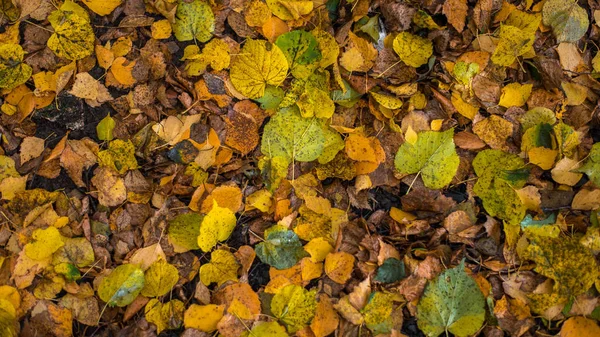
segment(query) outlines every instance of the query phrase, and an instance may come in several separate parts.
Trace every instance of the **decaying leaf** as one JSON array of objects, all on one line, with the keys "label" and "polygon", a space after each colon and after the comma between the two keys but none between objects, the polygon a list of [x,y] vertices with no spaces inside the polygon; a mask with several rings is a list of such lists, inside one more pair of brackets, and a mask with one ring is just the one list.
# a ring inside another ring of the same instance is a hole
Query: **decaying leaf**
[{"label": "decaying leaf", "polygon": [[123,264],[111,271],[110,274],[104,277],[99,285],[98,292],[99,297],[110,306],[115,306],[122,307],[131,303],[143,289],[145,285],[144,271],[136,265],[132,264]]}]

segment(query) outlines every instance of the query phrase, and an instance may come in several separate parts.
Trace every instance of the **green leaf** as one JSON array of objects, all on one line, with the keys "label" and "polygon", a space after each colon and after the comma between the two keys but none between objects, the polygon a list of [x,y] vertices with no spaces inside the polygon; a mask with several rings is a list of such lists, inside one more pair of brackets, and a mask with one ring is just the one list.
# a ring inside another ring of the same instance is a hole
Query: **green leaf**
[{"label": "green leaf", "polygon": [[[297,78],[306,78],[315,70],[318,65],[317,62],[321,60],[322,56],[319,48],[317,39],[309,32],[299,30],[296,30],[280,35],[275,42],[275,43],[281,50],[285,56],[288,64],[291,69],[292,75]],[[310,67],[311,63],[315,66]]]},{"label": "green leaf", "polygon": [[375,281],[383,283],[392,283],[402,279],[406,276],[404,262],[399,260],[395,258],[387,258],[384,262],[377,270]]},{"label": "green leaf", "polygon": [[289,67],[286,57],[279,47],[262,40],[255,40],[249,39],[245,43],[240,52],[231,64],[230,78],[233,85],[240,93],[249,98],[258,98],[264,96],[266,85],[279,86],[286,78]]},{"label": "green leaf", "polygon": [[420,329],[429,337],[435,337],[447,331],[458,337],[465,337],[474,335],[481,327],[485,319],[485,298],[477,284],[464,270],[464,260],[456,267],[445,271],[427,285],[417,307],[417,322]]},{"label": "green leaf", "polygon": [[315,290],[309,291],[298,285],[291,284],[284,287],[274,296],[271,302],[271,313],[286,325],[288,332],[293,333],[304,328],[312,319],[315,313],[317,303]]},{"label": "green leaf", "polygon": [[338,152],[342,150],[345,146],[345,143],[339,133],[328,126],[323,126],[325,141],[322,153],[318,158],[318,162],[321,164],[325,164],[329,162],[334,159]]},{"label": "green leaf", "polygon": [[307,119],[302,117],[299,113],[297,108],[292,108],[281,110],[275,114],[265,126],[261,146],[262,153],[270,157],[280,157],[287,158],[291,163],[292,159],[303,162],[308,162],[317,159],[322,153],[325,142],[325,138],[321,124],[316,118]]},{"label": "green leaf", "polygon": [[416,68],[427,63],[433,52],[433,46],[431,41],[425,38],[406,32],[400,32],[393,41],[393,48],[400,58],[405,64]]},{"label": "green leaf", "polygon": [[362,95],[358,92],[352,88],[346,80],[342,80],[344,86],[344,90],[333,90],[331,93],[331,97],[334,102],[344,107],[349,108],[353,107],[360,99]]},{"label": "green leaf", "polygon": [[466,86],[469,86],[474,76],[480,72],[480,68],[478,63],[472,62],[466,62],[460,61],[455,64],[452,72],[456,79],[462,84]]},{"label": "green leaf", "polygon": [[270,265],[279,270],[290,268],[296,264],[299,260],[309,255],[304,250],[297,234],[290,230],[276,230],[268,233],[265,241],[258,244],[255,249],[257,255],[262,262]]},{"label": "green leaf", "polygon": [[473,161],[473,167],[476,174],[479,178],[474,187],[474,193],[482,199],[485,210],[492,216],[496,216],[506,221],[510,224],[517,224],[522,220],[525,215],[525,207],[515,190],[524,186],[529,171],[523,170],[524,166],[523,159],[515,155],[498,150],[484,150],[479,153]]},{"label": "green leaf", "polygon": [[161,258],[152,264],[149,269],[145,273],[145,284],[141,292],[142,295],[146,297],[157,297],[162,296],[170,292],[177,282],[179,278],[179,273],[176,267],[170,264]]},{"label": "green leaf", "polygon": [[181,214],[170,221],[169,220],[168,235],[169,242],[174,246],[174,250],[177,254],[191,250],[199,249],[197,237],[200,230],[200,225],[204,217],[204,216],[197,213],[190,212],[190,213]]},{"label": "green leaf", "polygon": [[587,31],[589,24],[588,16],[586,10],[579,6],[576,0],[549,0],[544,3],[542,12],[544,25],[552,27],[553,32],[556,37],[558,43],[565,42],[569,42],[573,43],[582,38]]},{"label": "green leaf", "polygon": [[400,173],[407,174],[411,174],[420,172],[424,183],[428,188],[438,189],[442,188],[450,183],[457,171],[460,160],[456,152],[453,139],[454,129],[451,129],[444,132],[426,131],[418,134],[418,138],[414,145],[406,142],[401,145],[396,155],[394,163],[396,168]]},{"label": "green leaf", "polygon": [[210,39],[215,28],[215,17],[209,4],[202,0],[195,0],[191,2],[179,1],[175,17],[175,22],[172,26],[175,37],[180,41],[184,41],[197,40],[204,43]]},{"label": "green leaf", "polygon": [[98,290],[99,297],[110,306],[115,306],[122,307],[131,303],[138,295],[144,287],[145,283],[144,272],[139,266],[132,264],[124,264],[115,268],[109,275],[104,277],[100,283]]},{"label": "green leaf", "polygon": [[530,128],[538,124],[545,123],[552,125],[556,124],[556,118],[554,113],[552,110],[542,107],[538,107],[528,110],[519,120],[524,132]]},{"label": "green leaf", "polygon": [[264,94],[261,98],[254,99],[261,104],[261,108],[266,110],[269,109],[277,109],[283,99],[285,94],[284,90],[280,87],[273,86],[268,84],[265,89]]},{"label": "green leaf", "polygon": [[363,315],[367,327],[372,331],[374,335],[387,334],[391,332],[393,325],[392,313],[393,309],[393,299],[394,295],[390,293],[379,292],[375,292],[371,294],[368,302],[361,311]]},{"label": "green leaf", "polygon": [[9,44],[0,44],[0,88],[11,90],[19,85],[24,83],[31,77],[32,69],[28,64],[23,63],[23,60],[25,53],[22,47],[17,44],[7,43]]},{"label": "green leaf", "polygon": [[578,169],[578,172],[585,173],[588,177],[596,186],[600,187],[600,143],[595,143],[592,147],[587,159],[583,165]]},{"label": "green leaf", "polygon": [[114,119],[108,114],[106,117],[99,122],[96,128],[97,134],[99,140],[108,141],[112,140],[114,138],[113,135],[113,131],[116,125],[116,123]]}]

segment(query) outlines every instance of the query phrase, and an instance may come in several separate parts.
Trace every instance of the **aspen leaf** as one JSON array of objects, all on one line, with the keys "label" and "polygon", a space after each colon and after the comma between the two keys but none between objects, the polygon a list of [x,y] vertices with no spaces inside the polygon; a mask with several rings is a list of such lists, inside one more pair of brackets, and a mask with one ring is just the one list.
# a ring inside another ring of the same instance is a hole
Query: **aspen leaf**
[{"label": "aspen leaf", "polygon": [[398,109],[403,106],[403,101],[400,99],[396,97],[376,92],[370,92],[370,94],[376,102],[388,109]]},{"label": "aspen leaf", "polygon": [[386,293],[377,291],[371,294],[367,303],[361,311],[363,315],[366,326],[376,335],[390,333],[393,326],[392,316],[393,308],[393,299],[394,295],[390,293]]},{"label": "aspen leaf", "polygon": [[97,171],[91,181],[98,190],[98,200],[100,204],[108,207],[117,206],[126,201],[127,199],[127,190],[124,181],[115,170],[107,167],[104,167]]},{"label": "aspen leaf", "polygon": [[561,328],[560,335],[562,337],[592,337],[600,335],[600,327],[597,322],[591,319],[579,316],[575,317],[572,317],[565,321]]},{"label": "aspen leaf", "polygon": [[456,91],[452,92],[451,100],[452,104],[460,114],[469,119],[472,120],[478,112],[479,108],[469,103],[465,102],[461,96],[460,92]]},{"label": "aspen leaf", "polygon": [[251,331],[245,333],[244,337],[258,336],[261,337],[277,337],[288,336],[285,328],[276,322],[257,322],[257,324],[253,327]]},{"label": "aspen leaf", "polygon": [[195,0],[190,2],[180,1],[177,7],[175,18],[175,23],[173,23],[173,32],[178,41],[183,41],[197,40],[200,42],[206,42],[210,39],[215,28],[215,18],[210,5],[203,0]]},{"label": "aspen leaf", "polygon": [[184,318],[184,326],[187,328],[192,328],[209,333],[214,331],[217,329],[217,325],[223,316],[225,307],[224,305],[216,305],[212,304],[206,305],[199,305],[193,304],[185,311]]},{"label": "aspen leaf", "polygon": [[585,86],[575,83],[563,81],[561,84],[561,86],[567,98],[567,104],[571,106],[577,106],[583,104],[587,98],[588,90]]},{"label": "aspen leaf", "polygon": [[94,251],[90,242],[86,238],[80,237],[82,238],[63,238],[64,245],[62,246],[54,253],[52,263],[55,266],[62,264],[70,264],[80,268],[87,267],[93,265],[95,258]]},{"label": "aspen leaf", "polygon": [[443,8],[443,13],[448,19],[448,21],[459,33],[463,31],[467,15],[468,8],[466,0],[449,0],[444,3]]},{"label": "aspen leaf", "polygon": [[418,134],[418,138],[414,145],[409,143],[405,143],[401,145],[395,157],[394,163],[396,168],[400,173],[406,174],[421,173],[425,186],[436,189],[442,188],[450,183],[456,173],[460,161],[455,149],[453,138],[454,129],[449,130],[444,132],[425,131]]},{"label": "aspen leaf", "polygon": [[110,69],[110,72],[114,77],[119,84],[127,87],[131,86],[136,83],[136,79],[132,75],[133,68],[136,62],[134,61],[130,62],[124,57],[120,56],[114,60]]},{"label": "aspen leaf", "polygon": [[149,297],[157,297],[162,296],[170,292],[177,282],[179,278],[178,269],[161,258],[152,264],[149,269],[144,272],[145,283],[143,288],[141,291],[142,296]]},{"label": "aspen leaf", "polygon": [[114,138],[113,135],[113,131],[116,125],[116,123],[114,119],[108,114],[107,116],[100,121],[96,127],[96,129],[97,135],[99,140],[108,141],[112,140]]},{"label": "aspen leaf", "polygon": [[23,62],[23,58],[25,53],[22,47],[18,44],[7,43],[9,44],[0,44],[0,88],[10,90],[26,82],[31,76],[32,72],[32,68]]},{"label": "aspen leaf", "polygon": [[319,237],[311,240],[304,246],[304,250],[310,254],[311,258],[314,262],[320,262],[324,261],[326,257],[329,253],[333,251],[333,248],[329,242],[325,239],[321,237]]},{"label": "aspen leaf", "polygon": [[265,189],[261,189],[253,193],[246,198],[246,210],[257,209],[264,213],[266,213],[270,210],[273,203],[272,199],[273,195],[269,191]]},{"label": "aspen leaf", "polygon": [[78,60],[86,57],[92,54],[94,50],[95,37],[86,11],[71,1],[67,1],[59,9],[54,11],[48,16],[48,20],[52,26],[54,32],[50,37],[47,42],[48,47],[58,56],[70,60]]},{"label": "aspen leaf", "polygon": [[198,238],[198,245],[202,251],[207,252],[211,250],[218,242],[227,240],[235,227],[237,220],[234,212],[227,208],[219,207],[216,201],[215,201],[212,208],[203,219],[200,228]]},{"label": "aspen leaf", "polygon": [[135,157],[135,149],[130,140],[125,141],[117,139],[110,142],[107,149],[98,152],[98,162],[100,166],[111,168],[122,174],[126,173],[127,171],[137,169],[138,167],[137,161]]},{"label": "aspen leaf", "polygon": [[525,214],[525,207],[515,190],[523,187],[529,174],[528,170],[524,169],[524,163],[522,159],[515,155],[498,150],[483,150],[475,158],[473,162],[473,167],[476,173],[479,178],[474,187],[474,192],[482,199],[485,210],[492,216],[496,216],[506,221],[510,224],[517,224],[522,220]]},{"label": "aspen leaf", "polygon": [[240,188],[236,186],[223,185],[215,188],[206,199],[202,202],[201,209],[200,208],[201,213],[208,213],[214,207],[215,203],[222,207],[227,208],[233,212],[237,212],[241,208],[242,204],[242,192]]},{"label": "aspen leaf", "polygon": [[151,299],[146,305],[144,311],[146,320],[150,323],[156,324],[157,330],[157,334],[164,330],[172,330],[177,329],[182,325],[185,307],[184,303],[176,299],[163,304],[156,299]]},{"label": "aspen leaf", "polygon": [[200,269],[200,279],[204,285],[208,286],[214,282],[220,286],[227,281],[238,281],[237,272],[240,266],[237,261],[234,255],[228,251],[219,249],[212,252],[210,262],[201,266]]},{"label": "aspen leaf", "polygon": [[287,158],[290,163],[293,159],[304,162],[315,160],[320,156],[323,150],[325,139],[322,128],[318,121],[314,118],[308,119],[303,118],[299,113],[297,108],[293,108],[278,111],[265,126],[261,144],[261,149],[262,153],[270,157],[280,157]]},{"label": "aspen leaf", "polygon": [[373,46],[371,42],[358,36],[350,31],[349,33],[349,43],[347,48],[340,58],[339,63],[343,68],[351,72],[368,72],[373,66],[378,54],[377,50]]},{"label": "aspen leaf", "polygon": [[109,15],[111,13],[122,3],[122,0],[83,0],[82,2],[91,10],[95,13],[101,16]]},{"label": "aspen leaf", "polygon": [[499,42],[494,51],[491,57],[492,62],[501,66],[510,66],[516,61],[517,57],[525,54],[531,50],[535,39],[534,33],[527,33],[516,27],[507,25],[500,25]]},{"label": "aspen leaf", "polygon": [[414,35],[408,32],[400,32],[393,41],[393,48],[403,62],[408,65],[416,68],[427,63],[433,52],[433,47],[431,41],[427,39]]},{"label": "aspen leaf", "polygon": [[271,313],[286,325],[288,332],[293,333],[304,328],[314,317],[317,304],[316,297],[316,291],[309,291],[298,285],[291,284],[284,287],[274,296],[271,302]]},{"label": "aspen leaf", "polygon": [[493,149],[508,149],[507,139],[512,136],[513,131],[513,127],[512,123],[497,115],[491,115],[491,116],[476,123],[473,127],[473,131],[476,135]]},{"label": "aspen leaf", "polygon": [[510,83],[502,88],[502,94],[500,98],[499,105],[508,108],[514,106],[520,107],[524,105],[531,94],[532,88],[532,84]]},{"label": "aspen leaf", "polygon": [[445,271],[434,280],[428,283],[417,307],[418,326],[428,336],[437,336],[447,331],[458,337],[466,337],[475,334],[481,327],[485,319],[485,299],[477,284],[464,270],[464,260],[456,267]]},{"label": "aspen leaf", "polygon": [[167,39],[171,36],[172,32],[172,27],[169,21],[167,20],[158,20],[153,23],[151,27],[151,33],[153,38],[158,40],[163,39]]},{"label": "aspen leaf", "polygon": [[582,173],[577,173],[577,170],[580,166],[580,162],[566,157],[558,161],[555,166],[551,171],[552,179],[558,183],[570,186],[574,186],[580,181],[582,177]]},{"label": "aspen leaf", "polygon": [[340,53],[339,46],[336,41],[334,37],[330,34],[322,29],[317,28],[310,32],[316,38],[322,58],[319,62],[319,66],[324,69],[336,62]]},{"label": "aspen leaf", "polygon": [[43,260],[49,257],[60,248],[64,245],[62,238],[57,228],[53,227],[47,227],[49,228],[35,230],[32,235],[34,242],[26,244],[24,248],[25,254],[30,258],[36,260]]},{"label": "aspen leaf", "polygon": [[576,171],[586,174],[591,181],[598,187],[600,187],[600,142],[593,145],[591,150],[586,160],[581,167]]},{"label": "aspen leaf", "polygon": [[339,252],[335,253],[329,253],[326,257],[324,265],[324,270],[327,276],[335,282],[341,284],[345,284],[351,276],[354,266],[355,259],[353,255],[345,252]]},{"label": "aspen leaf", "polygon": [[384,283],[392,283],[400,280],[406,277],[405,270],[404,262],[395,258],[387,258],[381,266],[377,269],[377,273],[374,279],[376,281]]},{"label": "aspen leaf", "polygon": [[244,18],[247,24],[252,27],[262,27],[271,17],[271,12],[269,8],[266,3],[258,0],[254,0],[244,9]]},{"label": "aspen leaf", "polygon": [[303,16],[309,14],[313,9],[314,5],[312,1],[302,0],[267,0],[266,2],[268,6],[271,10],[273,14],[282,20],[298,20]]},{"label": "aspen leaf", "polygon": [[577,0],[549,0],[544,3],[542,11],[544,25],[552,27],[553,32],[556,37],[558,43],[563,42],[576,42],[581,39],[588,30],[589,22],[587,11],[578,5]]},{"label": "aspen leaf", "polygon": [[273,231],[269,231],[264,242],[259,243],[255,248],[257,255],[262,262],[270,265],[280,270],[287,269],[295,265],[299,260],[308,255],[303,249],[297,234],[290,230],[277,230]]},{"label": "aspen leaf", "polygon": [[200,228],[204,216],[197,213],[190,212],[190,213],[181,214],[170,221],[169,220],[168,235],[169,242],[174,246],[175,252],[179,253],[191,250],[199,249],[197,238]]},{"label": "aspen leaf", "polygon": [[240,53],[234,60],[231,66],[230,78],[233,85],[240,93],[249,98],[259,98],[264,95],[266,85],[278,86],[285,80],[289,67],[286,57],[279,47],[262,40],[250,40],[246,41]]},{"label": "aspen leaf", "polygon": [[104,277],[100,283],[98,290],[99,297],[110,306],[115,306],[122,307],[131,303],[143,289],[145,284],[144,272],[136,264],[124,264],[117,267],[108,275]]},{"label": "aspen leaf", "polygon": [[311,329],[316,337],[323,337],[327,336],[332,333],[337,329],[339,323],[339,319],[338,315],[333,306],[329,297],[325,294],[321,294],[319,297],[319,301],[316,306],[315,315],[310,325]]}]

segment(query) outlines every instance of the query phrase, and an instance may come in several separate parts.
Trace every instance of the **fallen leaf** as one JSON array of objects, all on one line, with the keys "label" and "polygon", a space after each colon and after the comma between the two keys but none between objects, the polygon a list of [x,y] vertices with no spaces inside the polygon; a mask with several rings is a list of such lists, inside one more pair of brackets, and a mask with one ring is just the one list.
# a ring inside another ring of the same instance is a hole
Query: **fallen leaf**
[{"label": "fallen leaf", "polygon": [[210,39],[215,28],[215,17],[209,4],[202,0],[195,0],[190,2],[182,2],[178,4],[175,16],[175,23],[172,24],[173,32],[178,41],[183,41],[197,40],[200,42],[206,42]]},{"label": "fallen leaf", "polygon": [[112,270],[109,275],[105,276],[100,283],[98,290],[98,296],[109,306],[115,306],[122,307],[131,303],[143,289],[145,285],[144,271],[136,265],[132,264],[123,264]]}]

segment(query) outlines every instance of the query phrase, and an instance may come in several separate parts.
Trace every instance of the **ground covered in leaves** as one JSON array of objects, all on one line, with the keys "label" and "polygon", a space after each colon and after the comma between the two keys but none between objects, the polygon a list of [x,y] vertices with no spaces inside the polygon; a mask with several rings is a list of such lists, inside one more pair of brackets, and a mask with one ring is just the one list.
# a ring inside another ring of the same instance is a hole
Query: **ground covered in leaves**
[{"label": "ground covered in leaves", "polygon": [[183,336],[190,337],[459,336],[600,336],[600,218],[600,117],[597,104],[600,92],[600,2],[593,0],[115,0],[0,0],[0,336]]}]

